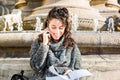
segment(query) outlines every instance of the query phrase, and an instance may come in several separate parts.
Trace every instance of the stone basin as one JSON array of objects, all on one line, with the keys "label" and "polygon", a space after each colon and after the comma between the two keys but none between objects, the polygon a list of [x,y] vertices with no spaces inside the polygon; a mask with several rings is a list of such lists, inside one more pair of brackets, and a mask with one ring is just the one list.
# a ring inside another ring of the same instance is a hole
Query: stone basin
[{"label": "stone basin", "polygon": [[[75,31],[77,32],[72,32],[73,35],[71,36],[74,38],[78,45],[80,49],[82,54],[102,54],[102,53],[106,54],[110,53],[108,54],[119,54],[120,52],[120,32],[111,32],[111,33],[107,31],[98,32],[90,31]],[[41,32],[29,31],[20,31],[22,32],[15,31],[11,32],[7,31],[8,32],[0,32],[0,57],[29,57],[29,51],[32,43],[34,39],[36,39]]]},{"label": "stone basin", "polygon": [[[78,45],[83,46],[94,46],[98,47],[97,46],[101,47],[105,46],[103,47],[110,47],[114,46],[115,47],[119,47],[120,45],[120,32],[112,32],[104,31],[100,32],[88,31],[75,31],[77,32],[72,32],[72,37],[74,38]],[[39,36],[37,35],[43,32],[41,31],[42,32],[28,31],[18,31],[20,32],[16,31],[10,32],[11,31],[8,31],[4,32],[0,32],[0,47],[30,47],[31,44],[33,40],[37,38]]]}]

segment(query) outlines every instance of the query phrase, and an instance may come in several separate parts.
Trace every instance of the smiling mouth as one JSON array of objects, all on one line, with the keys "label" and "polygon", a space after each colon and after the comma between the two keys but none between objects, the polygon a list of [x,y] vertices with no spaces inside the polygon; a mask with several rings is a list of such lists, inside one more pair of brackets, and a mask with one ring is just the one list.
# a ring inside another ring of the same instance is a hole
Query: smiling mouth
[{"label": "smiling mouth", "polygon": [[57,37],[59,37],[59,34],[53,34]]}]

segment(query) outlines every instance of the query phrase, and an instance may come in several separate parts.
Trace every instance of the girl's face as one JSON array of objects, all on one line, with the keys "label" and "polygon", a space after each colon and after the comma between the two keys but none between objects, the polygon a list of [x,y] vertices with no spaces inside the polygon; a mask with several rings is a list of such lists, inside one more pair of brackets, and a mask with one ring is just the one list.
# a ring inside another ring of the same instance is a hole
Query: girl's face
[{"label": "girl's face", "polygon": [[65,28],[66,26],[62,23],[63,22],[58,19],[53,19],[49,21],[49,30],[51,35],[53,39],[57,41],[57,39],[58,41],[63,34],[64,34]]}]

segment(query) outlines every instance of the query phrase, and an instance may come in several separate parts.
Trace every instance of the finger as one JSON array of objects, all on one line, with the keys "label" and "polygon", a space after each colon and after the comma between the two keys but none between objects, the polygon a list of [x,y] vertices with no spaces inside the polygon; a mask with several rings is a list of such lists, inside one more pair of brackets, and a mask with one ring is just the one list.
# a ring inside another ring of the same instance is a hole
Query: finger
[{"label": "finger", "polygon": [[46,28],[45,31],[50,34],[51,34],[50,30],[48,29],[50,28]]},{"label": "finger", "polygon": [[68,73],[72,72],[72,70],[68,70],[63,74],[65,75],[70,74]]},{"label": "finger", "polygon": [[45,31],[49,31],[49,28],[46,28]]},{"label": "finger", "polygon": [[48,34],[46,34],[47,37],[51,37],[50,36],[49,32]]},{"label": "finger", "polygon": [[48,34],[49,39],[50,38],[50,34]]}]

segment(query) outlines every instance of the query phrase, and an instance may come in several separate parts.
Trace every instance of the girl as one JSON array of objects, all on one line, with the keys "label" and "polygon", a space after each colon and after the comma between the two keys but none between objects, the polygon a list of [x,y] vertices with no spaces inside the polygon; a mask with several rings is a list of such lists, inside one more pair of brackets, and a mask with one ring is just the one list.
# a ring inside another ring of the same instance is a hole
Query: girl
[{"label": "girl", "polygon": [[79,49],[77,45],[71,36],[71,31],[70,33],[71,27],[69,21],[69,13],[67,9],[63,7],[55,7],[49,11],[47,18],[43,26],[44,28],[43,33],[39,35],[39,36],[33,43],[31,47],[30,54],[30,63],[31,67],[35,72],[35,74],[32,80],[45,80],[45,77],[48,76],[55,76],[55,75],[51,73],[48,69],[49,67],[53,65],[55,69],[58,73],[62,75],[66,75],[72,71],[73,70],[80,69],[81,67],[81,55]]}]

